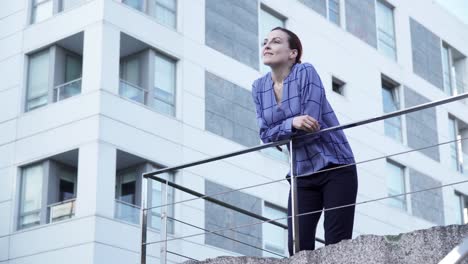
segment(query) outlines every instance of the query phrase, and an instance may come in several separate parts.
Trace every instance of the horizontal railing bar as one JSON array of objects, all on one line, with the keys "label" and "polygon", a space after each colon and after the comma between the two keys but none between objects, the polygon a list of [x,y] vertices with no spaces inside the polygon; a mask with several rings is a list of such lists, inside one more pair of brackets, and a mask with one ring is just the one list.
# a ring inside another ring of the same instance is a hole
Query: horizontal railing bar
[{"label": "horizontal railing bar", "polygon": [[171,167],[167,167],[150,172],[144,173],[142,177],[151,178],[155,175],[180,169],[185,168],[218,160],[248,153],[270,147],[282,145],[288,143],[293,139],[295,140],[304,138],[309,136],[316,135],[327,132],[355,127],[365,124],[374,122],[400,115],[413,112],[458,100],[468,97],[468,92],[436,101],[429,102],[411,107],[388,113],[383,115],[349,123],[332,127],[298,136],[292,136],[291,138],[268,143],[225,154],[208,158]]},{"label": "horizontal railing bar", "polygon": [[[258,240],[262,239],[258,237],[247,233],[245,233],[241,231],[232,231],[234,232],[241,235],[244,235],[257,240]],[[184,223],[188,225],[192,225],[188,223],[178,219],[176,219],[172,217],[166,216],[169,218],[170,218],[175,221],[180,221],[178,222]],[[192,226],[196,228],[200,228],[200,227],[193,225]]]},{"label": "horizontal railing bar", "polygon": [[[160,182],[165,184],[167,182],[168,185],[182,191],[190,194],[197,197],[204,199],[208,201],[219,205],[233,210],[260,220],[269,220],[269,218],[256,214],[244,209],[216,199],[211,197],[206,197],[206,195],[188,188],[183,186],[159,177],[153,175],[152,179]],[[287,230],[287,225],[285,225],[275,221],[276,222],[272,222],[272,224]],[[149,208],[145,208],[142,210],[149,210],[153,208],[151,207]]]},{"label": "horizontal railing bar", "polygon": [[[445,187],[464,183],[468,183],[468,180],[460,180],[462,181],[453,182],[434,187],[401,193],[395,195],[385,196],[373,199],[366,200],[359,202],[342,205],[328,208],[324,208],[319,210],[312,211],[300,213],[295,215],[297,217],[303,216],[316,213],[320,213],[323,211],[328,211],[340,209],[346,207],[359,205],[397,197],[400,196],[405,196],[411,194],[437,189],[441,189]],[[203,235],[210,233],[219,232],[235,229],[248,227],[269,222],[267,221],[261,221],[259,222],[255,222],[247,224],[230,227],[206,232],[193,234],[179,237],[175,237],[170,239],[155,241],[145,243],[146,245],[153,244],[181,239]],[[275,220],[281,220],[291,218],[294,216],[289,216],[272,219]]]},{"label": "horizontal railing bar", "polygon": [[[253,248],[260,249],[260,250],[268,252],[275,255],[280,256],[285,258],[287,256],[284,256],[275,252],[252,245],[245,242],[240,241],[229,237],[218,233],[212,233],[215,235],[237,242],[248,246]],[[209,230],[189,223],[172,217],[167,217],[179,222],[193,227],[204,231],[208,231],[209,233]]]},{"label": "horizontal railing bar", "polygon": [[[365,160],[359,161],[354,163],[344,164],[342,166],[338,166],[320,170],[309,174],[303,174],[294,177],[298,178],[310,176],[315,174],[350,166],[367,163],[368,162],[375,161],[381,159],[386,159],[386,158],[419,151],[426,149],[460,141],[467,140],[468,137],[461,138],[447,141],[419,148],[411,149],[400,152],[395,153],[381,156]],[[239,188],[207,195],[212,197],[222,195],[229,193],[235,192],[262,186],[270,184],[284,181],[291,177],[287,177],[278,179],[252,185],[245,186]],[[157,205],[146,209],[151,209],[161,207],[182,203],[194,201],[203,197],[198,197],[196,198],[187,199],[165,204]]]}]

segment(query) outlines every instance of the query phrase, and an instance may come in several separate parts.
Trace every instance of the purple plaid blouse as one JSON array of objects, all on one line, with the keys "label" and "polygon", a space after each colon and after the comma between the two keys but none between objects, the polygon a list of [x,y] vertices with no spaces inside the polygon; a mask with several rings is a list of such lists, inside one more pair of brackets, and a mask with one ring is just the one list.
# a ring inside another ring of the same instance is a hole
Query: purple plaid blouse
[{"label": "purple plaid blouse", "polygon": [[[295,116],[308,114],[319,122],[321,129],[339,125],[339,121],[327,99],[323,85],[319,76],[312,64],[305,62],[303,63],[295,63],[292,67],[288,76],[284,79],[281,103],[278,107],[273,87],[274,83],[271,77],[271,71],[254,81],[252,85],[252,96],[256,106],[256,114],[260,139],[265,143],[273,142],[289,138],[293,135],[302,135],[308,132],[292,127],[292,121]],[[355,163],[354,156],[343,130],[336,130],[294,141],[293,146],[295,153],[295,176],[310,174],[317,171],[331,163],[338,164],[344,164]],[[290,169],[285,177],[290,177]]]}]

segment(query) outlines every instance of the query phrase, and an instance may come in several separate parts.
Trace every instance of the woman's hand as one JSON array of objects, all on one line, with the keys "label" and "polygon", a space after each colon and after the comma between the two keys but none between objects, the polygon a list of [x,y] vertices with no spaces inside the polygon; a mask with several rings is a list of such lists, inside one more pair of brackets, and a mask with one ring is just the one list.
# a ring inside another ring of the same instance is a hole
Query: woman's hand
[{"label": "woman's hand", "polygon": [[319,130],[320,128],[320,126],[317,120],[312,117],[308,115],[300,115],[302,116],[297,116],[293,118],[293,124],[292,124],[294,128],[303,130],[307,132],[314,132]]}]

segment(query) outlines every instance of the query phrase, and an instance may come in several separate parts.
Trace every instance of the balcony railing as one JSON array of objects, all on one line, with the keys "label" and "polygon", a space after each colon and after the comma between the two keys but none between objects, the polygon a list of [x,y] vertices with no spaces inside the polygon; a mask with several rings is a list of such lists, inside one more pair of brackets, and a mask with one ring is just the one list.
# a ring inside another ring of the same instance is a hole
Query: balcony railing
[{"label": "balcony railing", "polygon": [[54,88],[54,100],[55,102],[60,101],[73,96],[81,93],[81,82],[82,78],[78,78],[76,79],[71,81],[57,86]]},{"label": "balcony railing", "polygon": [[74,199],[71,199],[52,204],[48,205],[49,213],[49,223],[62,220],[64,219],[68,219],[74,216],[75,212],[75,206],[76,198],[72,198]]},{"label": "balcony railing", "polygon": [[140,219],[140,207],[136,205],[129,203],[116,199],[115,202],[115,206],[114,217],[118,219],[123,220],[130,223],[137,224],[139,223]]},{"label": "balcony railing", "polygon": [[[299,212],[297,204],[298,178],[311,175],[295,175],[295,154],[293,142],[297,140],[320,134],[359,126],[390,118],[463,99],[468,98],[468,92],[460,95],[448,97],[437,101],[433,101],[366,119],[332,127],[325,128],[319,131],[301,134],[289,138],[252,147],[217,156],[203,159],[171,167],[159,169],[151,172],[143,173],[142,192],[142,201],[140,221],[141,227],[141,248],[140,252],[141,264],[146,264],[147,247],[156,243],[160,244],[159,257],[161,263],[167,263],[167,253],[181,257],[193,259],[189,256],[185,256],[168,250],[168,241],[183,241],[191,237],[211,234],[221,236],[239,243],[245,243],[223,235],[225,231],[233,231],[267,223],[286,229],[287,226],[276,221],[291,218],[292,242],[292,250],[295,254],[300,250],[299,235],[299,217],[331,210],[338,210],[345,207],[390,199],[419,192],[425,192],[457,184],[468,183],[468,180],[438,185],[434,187],[409,191],[393,195],[375,198],[348,204],[307,212]],[[169,173],[174,171],[245,154],[271,147],[279,146],[289,143],[289,161],[291,176],[287,178],[290,182],[291,202],[291,216],[272,219],[267,218],[229,203],[213,198],[215,196],[236,192],[250,188],[258,187],[287,180],[286,179],[274,180],[254,184],[235,189],[207,195],[202,193],[196,192],[193,188],[185,187],[157,176],[158,174]],[[257,219],[261,221],[234,226],[234,224],[214,230],[210,230],[179,219],[167,216],[167,207],[181,203],[202,199]],[[161,221],[160,240],[147,242],[148,217],[154,208],[161,208]],[[201,230],[204,232],[174,237],[169,239],[167,235],[167,225],[169,219]],[[152,179],[161,183],[161,202],[159,206],[152,205],[148,207],[147,197],[148,181]],[[362,163],[378,160],[386,159],[391,156],[408,153],[455,142],[449,141],[416,149],[406,150],[399,153],[395,153],[350,164],[329,168],[315,172],[316,173],[333,170]],[[175,202],[168,202],[168,190],[169,186],[196,197]],[[267,249],[259,248],[254,245],[247,245],[265,251]],[[323,242],[319,237],[314,239]],[[194,254],[199,253],[194,250]],[[464,138],[458,140],[468,139]]]},{"label": "balcony railing", "polygon": [[140,103],[145,104],[146,104],[147,100],[147,92],[148,91],[143,88],[129,82],[122,79],[120,80],[119,93],[120,95]]}]

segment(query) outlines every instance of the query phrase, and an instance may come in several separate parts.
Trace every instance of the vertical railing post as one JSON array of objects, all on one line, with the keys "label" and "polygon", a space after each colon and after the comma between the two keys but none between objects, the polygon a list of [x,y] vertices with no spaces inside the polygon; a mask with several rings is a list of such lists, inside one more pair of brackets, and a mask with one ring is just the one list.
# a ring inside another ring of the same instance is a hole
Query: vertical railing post
[{"label": "vertical railing post", "polygon": [[141,264],[146,264],[147,235],[147,197],[148,183],[148,179],[144,177],[142,177],[142,181],[141,210],[140,220],[141,228],[141,247],[140,254]]},{"label": "vertical railing post", "polygon": [[166,264],[167,262],[167,207],[168,197],[167,199],[168,191],[168,175],[165,180],[165,184],[161,183],[161,200],[162,204],[165,204],[165,206],[161,207],[161,227],[160,232],[161,236],[161,240],[164,240],[160,247],[160,256],[161,264]]},{"label": "vertical railing post", "polygon": [[294,165],[295,157],[295,153],[293,149],[293,139],[289,140],[290,148],[290,154],[289,156],[290,160],[291,188],[291,202],[292,232],[293,252],[296,253],[300,250],[299,237],[299,220],[297,216],[298,212],[298,208],[297,203],[298,203],[297,196],[297,181],[296,176],[294,172],[295,167]]}]

